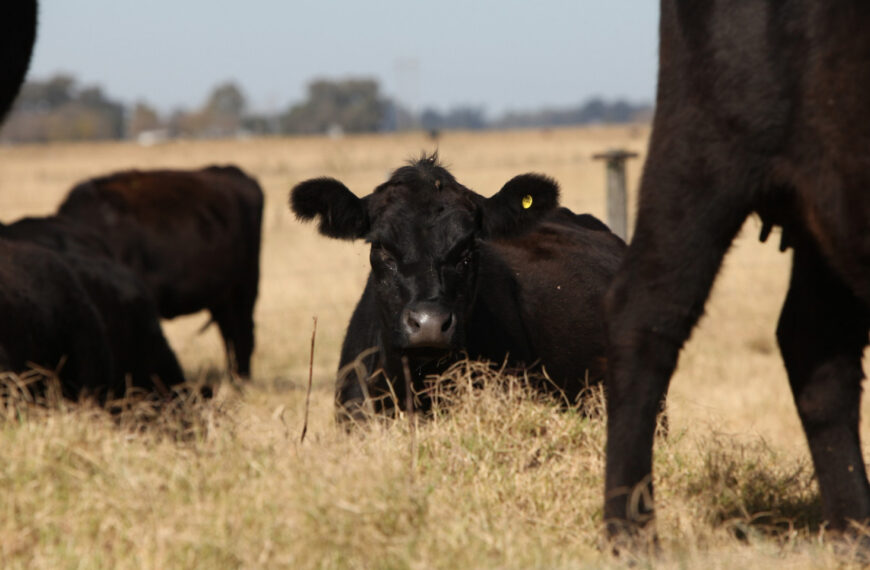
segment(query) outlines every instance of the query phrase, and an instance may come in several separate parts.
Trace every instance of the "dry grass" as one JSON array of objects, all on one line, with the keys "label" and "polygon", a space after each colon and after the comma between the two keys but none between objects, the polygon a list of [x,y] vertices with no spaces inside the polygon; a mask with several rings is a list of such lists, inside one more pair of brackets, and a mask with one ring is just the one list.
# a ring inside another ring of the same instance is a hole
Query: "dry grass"
[{"label": "dry grass", "polygon": [[[565,411],[526,390],[521,380],[490,375],[471,363],[454,368],[452,400],[412,431],[405,417],[347,435],[332,424],[332,381],[343,331],[367,273],[367,254],[363,245],[329,241],[293,220],[286,206],[288,188],[309,176],[336,175],[358,193],[367,193],[401,162],[435,146],[420,135],[172,143],[147,149],[127,144],[0,147],[0,216],[5,222],[27,214],[48,214],[75,180],[122,168],[195,167],[211,163],[234,162],[259,178],[267,195],[253,383],[243,394],[224,389],[215,401],[186,400],[168,412],[133,405],[115,417],[95,408],[60,403],[39,407],[10,394],[0,408],[0,560],[2,567],[129,567],[574,568],[624,565],[600,549],[604,421]],[[657,440],[656,472],[661,555],[654,561],[640,558],[640,566],[731,568],[735,566],[809,568],[849,564],[849,553],[821,538],[817,489],[772,333],[787,283],[789,256],[756,242],[758,223],[751,219],[729,256],[702,323],[685,350],[671,389],[669,438]],[[589,156],[614,145],[645,153],[646,128],[605,128],[474,134],[446,133],[437,146],[458,180],[488,195],[516,173],[539,170],[561,181],[566,205],[604,217],[604,167]],[[196,333],[207,317],[199,315],[166,323],[166,333],[193,381],[222,366],[222,350],[215,330]],[[301,442],[313,315],[318,323],[308,436]],[[629,169],[629,184],[635,188],[641,161]],[[472,379],[484,377],[483,388],[471,390]]]}]

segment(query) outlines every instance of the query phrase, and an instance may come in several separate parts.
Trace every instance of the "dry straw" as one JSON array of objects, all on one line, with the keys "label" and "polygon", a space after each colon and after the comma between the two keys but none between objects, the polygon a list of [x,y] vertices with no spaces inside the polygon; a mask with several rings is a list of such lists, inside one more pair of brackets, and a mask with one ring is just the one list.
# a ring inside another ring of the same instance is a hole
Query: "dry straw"
[{"label": "dry straw", "polygon": [[[128,143],[0,147],[0,209],[5,221],[53,212],[64,193],[79,179],[125,168],[195,168],[214,163],[235,163],[258,178],[266,194],[254,377],[243,393],[222,387],[208,400],[193,386],[167,406],[143,398],[118,403],[115,412],[60,400],[54,387],[38,397],[27,387],[41,379],[34,371],[0,381],[0,562],[4,568],[110,567],[115,568],[622,568],[630,559],[613,559],[601,544],[604,430],[600,392],[593,391],[585,413],[532,389],[524,375],[475,363],[462,363],[429,386],[437,396],[431,414],[373,420],[348,434],[334,425],[334,382],[343,334],[368,274],[367,246],[322,239],[311,227],[296,223],[286,207],[287,191],[298,181],[324,175],[340,178],[359,194],[367,193],[407,158],[432,147],[422,133],[390,136],[173,142],[144,149]],[[788,280],[790,257],[757,242],[759,223],[751,219],[729,253],[701,323],[683,352],[669,395],[668,437],[656,437],[655,474],[659,557],[639,557],[634,566],[673,568],[825,568],[855,565],[854,546],[825,536],[813,472],[773,335]],[[590,155],[613,146],[645,153],[647,126],[489,133],[445,132],[438,149],[460,181],[487,196],[519,172],[543,172],[559,180],[567,207],[604,217],[604,170]],[[198,335],[205,316],[173,319],[163,325],[189,379],[223,376],[224,349],[214,327]],[[633,196],[643,161],[629,164],[629,189]],[[312,355],[310,317],[318,314],[316,352]],[[306,428],[305,442],[287,435]]]}]

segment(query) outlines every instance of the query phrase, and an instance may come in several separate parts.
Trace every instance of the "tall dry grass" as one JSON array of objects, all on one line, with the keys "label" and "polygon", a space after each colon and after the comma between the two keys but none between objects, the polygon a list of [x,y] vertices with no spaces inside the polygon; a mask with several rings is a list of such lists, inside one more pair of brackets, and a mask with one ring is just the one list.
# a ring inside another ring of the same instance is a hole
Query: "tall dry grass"
[{"label": "tall dry grass", "polygon": [[[493,376],[468,363],[451,371],[458,388],[451,403],[411,430],[405,417],[346,434],[332,422],[332,382],[344,329],[364,282],[368,264],[365,246],[329,240],[293,220],[287,208],[287,190],[306,177],[336,176],[359,194],[368,193],[401,163],[437,146],[422,136],[413,135],[170,143],[145,149],[131,144],[55,145],[0,148],[0,219],[7,222],[23,215],[49,213],[76,180],[123,168],[192,167],[232,161],[259,178],[267,196],[253,383],[239,394],[227,386],[213,402],[189,401],[169,413],[133,407],[120,415],[60,402],[41,407],[9,395],[0,422],[0,562],[3,567],[195,567],[454,568],[458,567],[549,568],[621,566],[600,548],[604,420],[566,411],[525,389],[520,379]],[[660,556],[638,561],[642,566],[731,568],[737,565],[810,568],[850,564],[848,549],[822,538],[817,488],[772,334],[787,283],[789,256],[756,241],[758,223],[751,219],[729,254],[701,324],[683,352],[670,392],[670,437],[657,440],[655,465]],[[604,167],[590,156],[614,145],[645,153],[646,127],[602,128],[498,133],[447,133],[436,143],[440,154],[460,181],[488,195],[517,173],[536,170],[554,176],[562,185],[565,204],[604,217]],[[207,377],[222,366],[223,354],[216,330],[197,333],[207,316],[198,315],[167,322],[164,329],[191,379]],[[304,419],[313,315],[318,317],[308,436],[299,442]],[[629,166],[629,186],[636,188],[641,160]],[[471,378],[486,377],[483,389],[470,390]]]}]

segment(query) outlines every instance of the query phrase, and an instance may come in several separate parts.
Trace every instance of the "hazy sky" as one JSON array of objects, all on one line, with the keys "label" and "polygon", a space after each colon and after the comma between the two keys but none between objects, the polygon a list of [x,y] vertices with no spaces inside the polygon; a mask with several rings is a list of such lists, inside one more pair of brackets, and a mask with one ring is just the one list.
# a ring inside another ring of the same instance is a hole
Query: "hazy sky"
[{"label": "hazy sky", "polygon": [[128,103],[144,99],[164,111],[182,106],[198,107],[217,83],[235,79],[255,109],[276,111],[304,98],[307,82],[316,77],[376,76],[385,93],[418,108],[432,106],[442,111],[457,104],[484,105],[492,115],[511,109],[576,105],[591,96],[623,97],[635,102],[654,100],[659,3],[649,0],[442,0],[426,2],[410,0],[41,0],[40,29],[29,77],[44,78],[59,71],[71,72],[84,84],[100,83],[109,95]]}]

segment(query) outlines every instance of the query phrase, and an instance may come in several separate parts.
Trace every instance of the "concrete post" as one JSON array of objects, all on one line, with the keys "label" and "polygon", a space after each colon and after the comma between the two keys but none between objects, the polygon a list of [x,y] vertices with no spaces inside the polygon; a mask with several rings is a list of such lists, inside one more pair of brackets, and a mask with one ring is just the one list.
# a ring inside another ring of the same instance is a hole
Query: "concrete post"
[{"label": "concrete post", "polygon": [[637,153],[619,149],[616,149],[593,155],[593,159],[606,160],[607,182],[607,222],[611,230],[624,240],[628,242],[627,213],[627,197],[625,163],[627,159],[638,157]]}]

